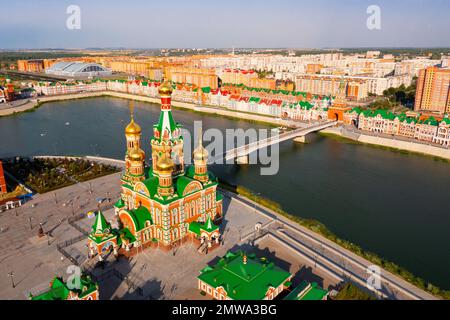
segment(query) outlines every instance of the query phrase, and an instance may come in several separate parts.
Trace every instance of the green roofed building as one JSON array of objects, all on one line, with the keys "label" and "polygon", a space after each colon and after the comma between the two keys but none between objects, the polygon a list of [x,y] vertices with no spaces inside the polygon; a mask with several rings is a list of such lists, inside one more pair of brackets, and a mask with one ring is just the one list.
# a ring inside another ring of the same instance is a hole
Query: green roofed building
[{"label": "green roofed building", "polygon": [[326,300],[328,296],[328,291],[322,288],[315,282],[310,283],[306,281],[302,281],[299,286],[292,290],[283,300]]},{"label": "green roofed building", "polygon": [[[79,284],[79,288],[72,288],[60,277],[55,277],[50,283],[49,289],[42,293],[35,295],[29,293],[29,299],[32,300],[99,300],[99,295],[98,286],[90,277],[86,275],[82,275]],[[74,281],[74,285],[76,285],[76,281]]]},{"label": "green roofed building", "polygon": [[266,258],[258,258],[253,254],[248,254],[242,251],[232,252],[230,251],[213,266],[208,266],[200,271],[198,278],[198,288],[215,299],[220,300],[272,300],[286,288],[290,285],[292,274],[276,266]]}]

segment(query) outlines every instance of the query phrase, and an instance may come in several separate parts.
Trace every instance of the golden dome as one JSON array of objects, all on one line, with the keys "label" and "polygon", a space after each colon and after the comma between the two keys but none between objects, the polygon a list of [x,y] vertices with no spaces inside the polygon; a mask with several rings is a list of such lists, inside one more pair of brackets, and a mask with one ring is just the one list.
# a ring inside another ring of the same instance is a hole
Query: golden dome
[{"label": "golden dome", "polygon": [[144,161],[145,157],[145,152],[141,149],[134,148],[129,152],[128,156],[131,161]]},{"label": "golden dome", "polygon": [[174,164],[172,160],[165,155],[165,153],[163,153],[161,157],[158,160],[156,164],[156,170],[162,173],[169,173],[173,171]]},{"label": "golden dome", "polygon": [[198,136],[198,145],[196,149],[194,149],[193,155],[194,161],[202,161],[207,160],[209,154],[207,150],[203,147],[202,142],[202,132],[200,129]]},{"label": "golden dome", "polygon": [[200,144],[194,151],[193,153],[194,161],[200,161],[207,160],[209,154],[207,150]]},{"label": "golden dome", "polygon": [[173,90],[173,89],[170,83],[166,81],[162,83],[159,88],[158,91],[161,97],[162,96],[170,96],[172,94]]},{"label": "golden dome", "polygon": [[141,133],[141,127],[136,123],[135,123],[133,118],[131,118],[131,121],[127,126],[125,130],[125,134],[128,135],[140,135]]}]

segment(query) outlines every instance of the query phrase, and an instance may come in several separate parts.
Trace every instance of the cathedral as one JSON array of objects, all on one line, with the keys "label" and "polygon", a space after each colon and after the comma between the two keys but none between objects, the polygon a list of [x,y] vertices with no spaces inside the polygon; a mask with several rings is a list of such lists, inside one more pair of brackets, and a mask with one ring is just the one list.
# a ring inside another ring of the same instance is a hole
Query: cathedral
[{"label": "cathedral", "polygon": [[150,141],[152,150],[150,167],[145,164],[146,154],[141,148],[141,128],[135,121],[132,109],[130,122],[125,129],[126,144],[125,171],[121,179],[121,197],[114,206],[119,228],[113,230],[101,212],[97,212],[88,243],[91,256],[98,254],[101,261],[104,253],[112,251],[117,255],[121,249],[128,251],[133,248],[155,246],[169,248],[180,243],[187,238],[199,243],[199,251],[205,250],[219,243],[220,236],[218,224],[222,221],[222,196],[217,189],[218,184],[217,179],[207,168],[208,153],[202,144],[201,133],[193,155],[194,165],[185,166],[183,155],[183,138],[180,125],[174,121],[171,108],[172,85],[165,81],[159,88],[161,103],[161,110],[158,123],[153,126],[153,136]]}]

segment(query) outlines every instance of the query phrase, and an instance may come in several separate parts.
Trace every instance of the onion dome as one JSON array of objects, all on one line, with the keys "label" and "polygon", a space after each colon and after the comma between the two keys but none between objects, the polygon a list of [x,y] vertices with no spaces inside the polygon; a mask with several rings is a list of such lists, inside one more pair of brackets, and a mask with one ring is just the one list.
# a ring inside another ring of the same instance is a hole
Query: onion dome
[{"label": "onion dome", "polygon": [[134,118],[132,117],[130,122],[127,126],[125,130],[125,134],[128,135],[140,135],[142,130],[141,131],[141,127],[138,124],[134,122]]},{"label": "onion dome", "polygon": [[160,86],[158,90],[160,96],[170,96],[172,94],[173,90],[172,86],[171,85],[168,81],[164,81]]},{"label": "onion dome", "polygon": [[207,150],[201,144],[194,150],[193,155],[194,161],[202,161],[207,160],[208,156],[209,155]]},{"label": "onion dome", "polygon": [[163,153],[161,157],[158,160],[156,164],[156,168],[158,172],[163,173],[170,173],[173,171],[174,165],[173,161],[164,154],[166,153]]},{"label": "onion dome", "polygon": [[207,160],[208,156],[209,155],[207,150],[203,147],[202,142],[202,132],[200,131],[198,136],[199,138],[198,145],[196,149],[194,150],[193,155],[194,161],[203,161]]},{"label": "onion dome", "polygon": [[134,148],[129,152],[128,156],[131,161],[144,161],[145,157],[145,152],[141,149]]}]

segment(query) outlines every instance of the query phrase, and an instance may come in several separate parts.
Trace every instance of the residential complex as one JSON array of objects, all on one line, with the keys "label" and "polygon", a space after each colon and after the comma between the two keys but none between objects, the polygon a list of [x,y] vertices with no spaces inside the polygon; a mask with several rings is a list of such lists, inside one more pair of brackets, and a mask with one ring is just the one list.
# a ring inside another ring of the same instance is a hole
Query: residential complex
[{"label": "residential complex", "polygon": [[363,110],[359,108],[355,108],[344,114],[344,123],[356,125],[358,129],[371,132],[387,134],[395,136],[401,136],[418,140],[430,143],[434,143],[446,147],[450,147],[450,120],[447,115],[439,120],[432,116],[428,117],[410,116],[404,113],[396,114],[386,110]]},{"label": "residential complex", "polygon": [[434,112],[441,114],[448,113],[450,112],[450,69],[444,69],[436,67],[428,67],[428,68],[420,70],[417,85],[414,109],[417,111]]},{"label": "residential complex", "polygon": [[[341,77],[346,83],[346,98],[351,101],[360,101],[366,99],[371,95],[382,95],[383,91],[391,87],[408,86],[412,83],[412,79],[419,74],[420,70],[431,66],[444,65],[448,59],[434,60],[424,57],[398,61],[391,55],[380,56],[378,52],[370,51],[363,55],[359,54],[327,53],[310,55],[306,54],[297,57],[265,54],[236,55],[221,55],[203,56],[199,55],[176,57],[133,57],[119,56],[85,57],[64,59],[18,60],[18,69],[24,71],[42,72],[52,68],[53,64],[77,61],[87,63],[97,63],[114,72],[121,72],[133,76],[145,77],[150,80],[161,81],[164,74],[166,79],[176,83],[192,85],[200,87],[209,87],[214,90],[223,84],[240,85],[264,89],[284,89],[292,91],[299,91],[317,95],[334,96],[337,92]],[[288,81],[288,84],[280,84],[280,81]]]}]

